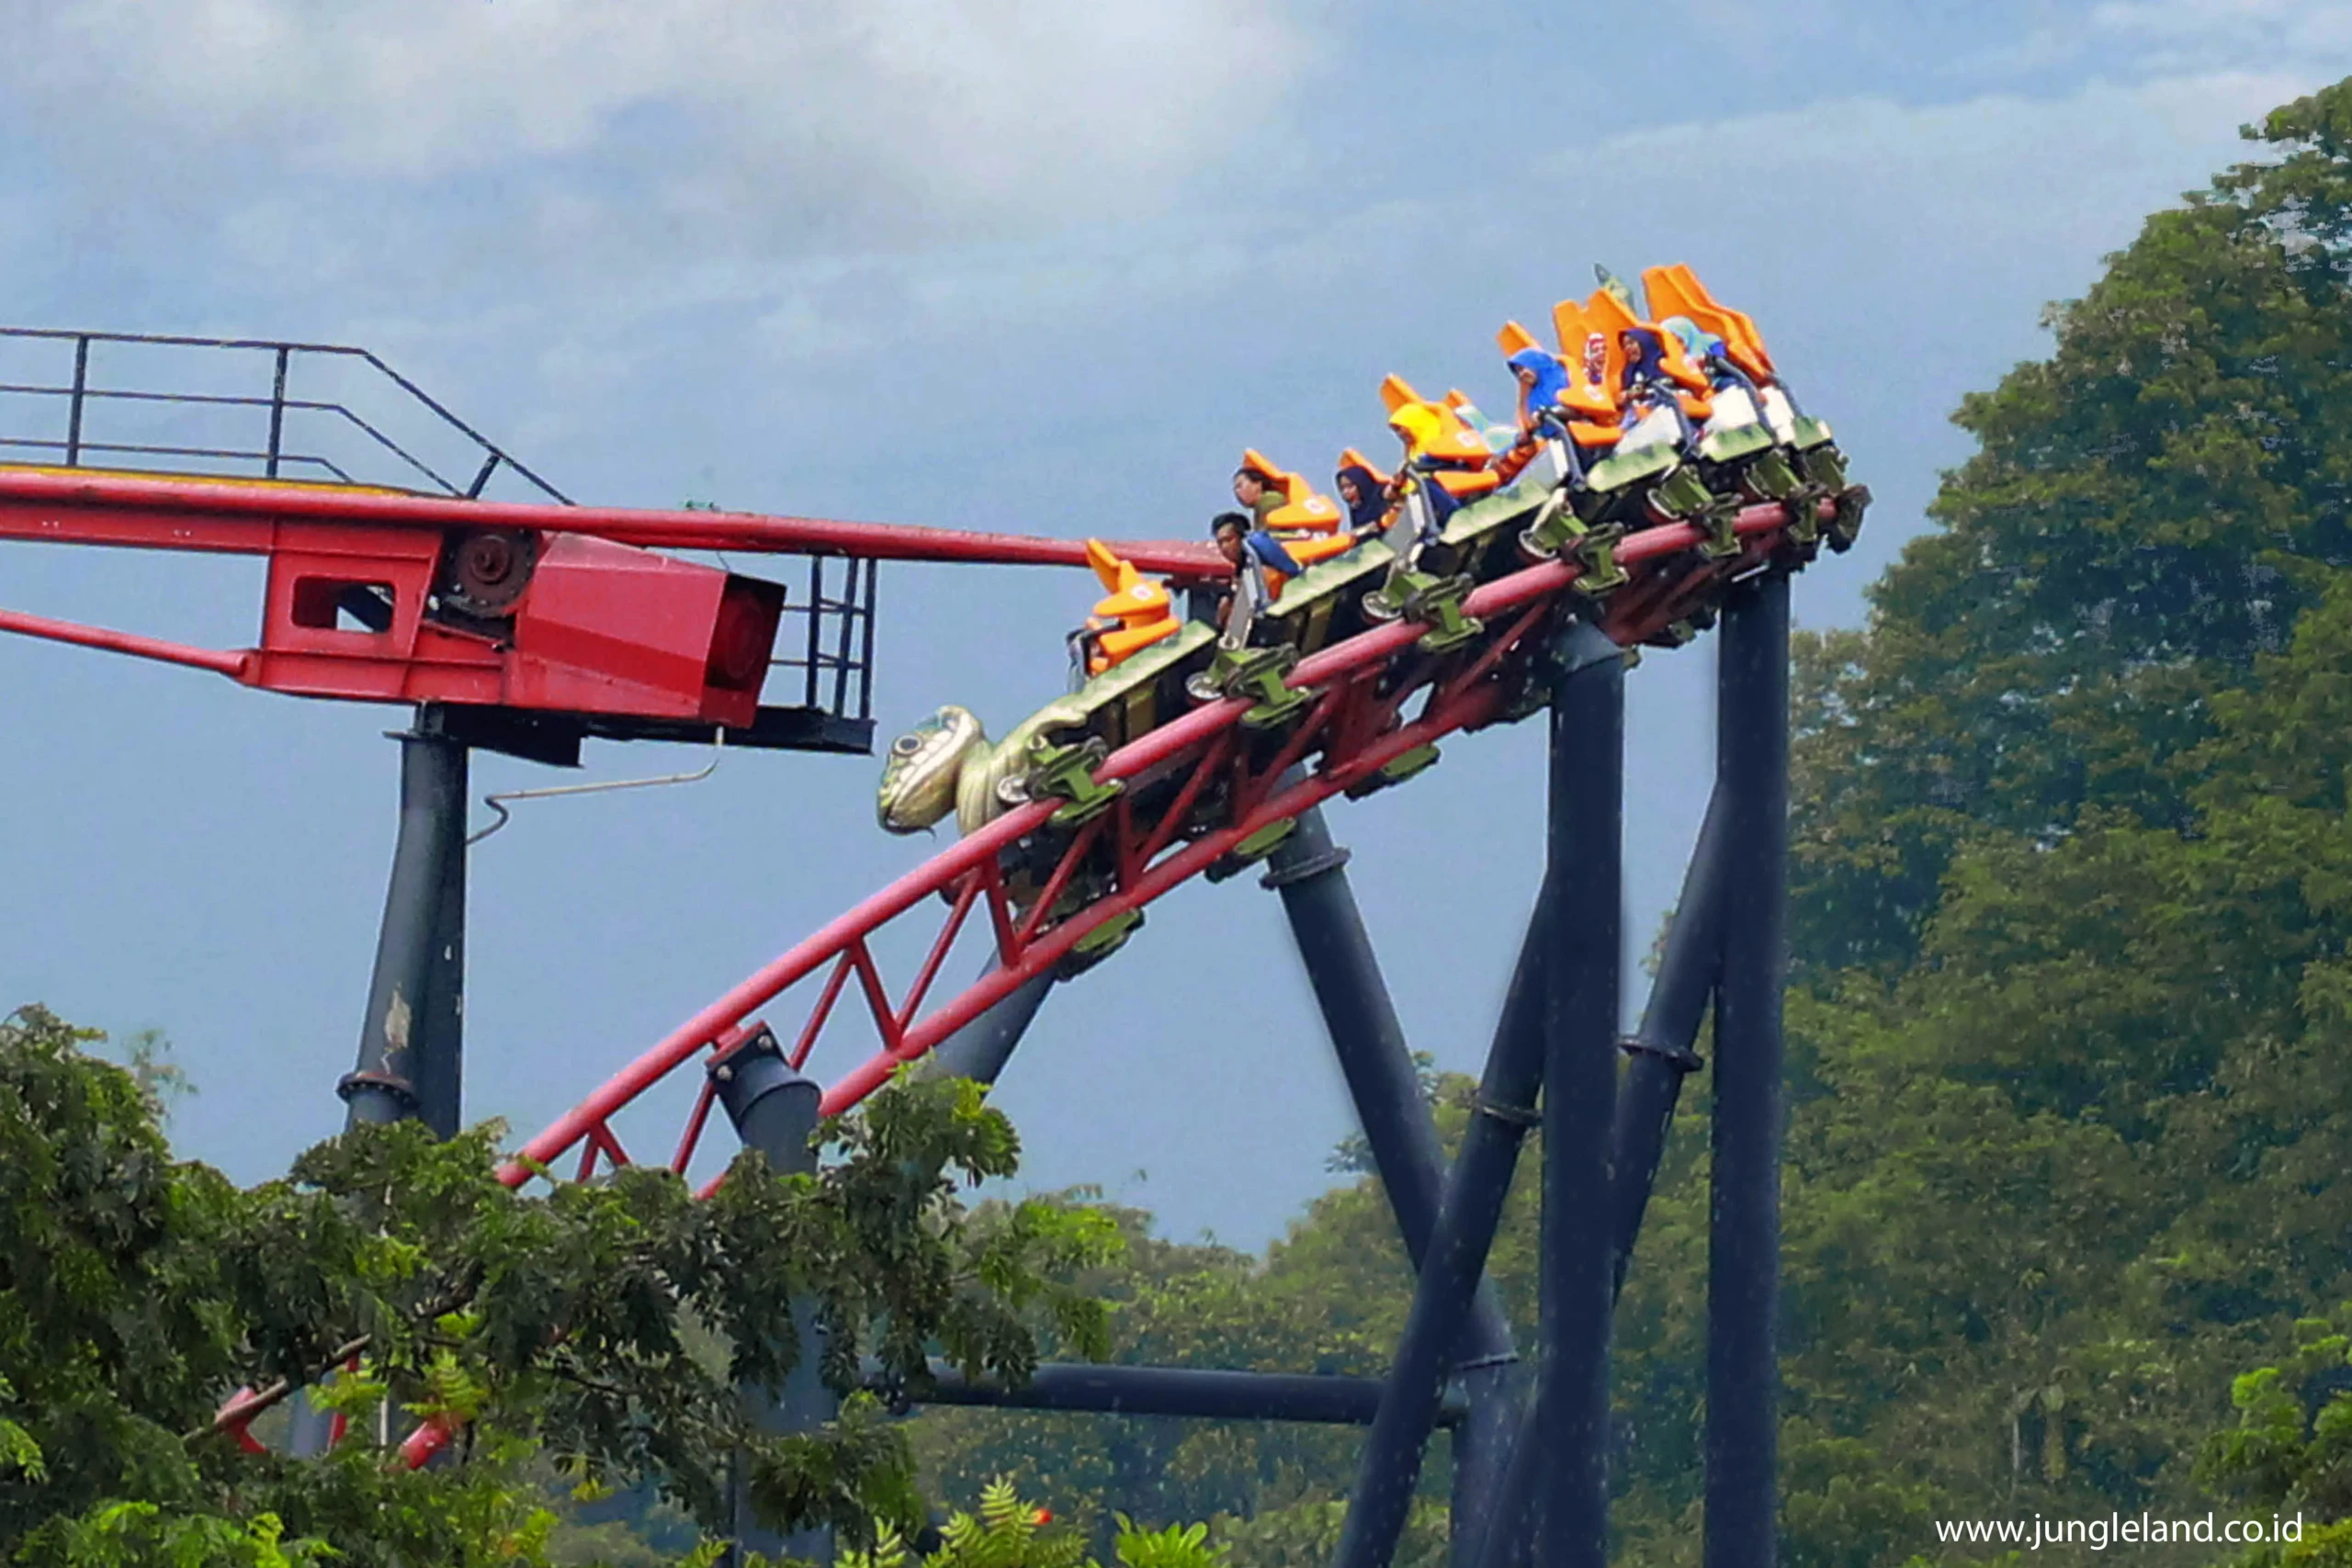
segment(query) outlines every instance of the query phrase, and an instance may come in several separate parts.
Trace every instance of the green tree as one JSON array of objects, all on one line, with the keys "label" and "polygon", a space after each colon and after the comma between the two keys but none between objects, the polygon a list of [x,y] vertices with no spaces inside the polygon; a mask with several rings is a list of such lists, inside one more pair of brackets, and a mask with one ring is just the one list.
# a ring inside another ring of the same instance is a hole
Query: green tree
[{"label": "green tree", "polygon": [[2352,241],[2352,85],[2340,85],[2278,111],[2248,134],[2275,156],[2236,167],[2179,209],[2156,214],[2084,299],[2051,310],[2056,351],[1964,401],[1956,418],[1980,449],[1947,479],[1931,513],[1945,527],[1914,541],[1872,591],[1870,630],[1802,638],[1793,949],[1815,977],[1859,964],[1891,973],[1914,956],[1958,848],[1993,834],[2041,845],[2067,835],[2089,807],[2162,828],[2183,824],[2182,759],[2211,733],[2213,694],[2239,687],[2255,654],[2278,649],[2333,571],[2352,562],[2352,298],[2344,286]]},{"label": "green tree", "polygon": [[[1000,1477],[983,1487],[977,1511],[955,1513],[941,1529],[938,1548],[921,1560],[923,1568],[1101,1568],[1086,1552],[1083,1536],[1056,1520],[1050,1511],[1025,1502],[1011,1480]],[[1207,1527],[1197,1524],[1146,1531],[1121,1515],[1114,1540],[1114,1560],[1120,1568],[1220,1568],[1228,1549],[1209,1544]],[[896,1531],[887,1531],[873,1551],[844,1552],[841,1568],[908,1568],[911,1557]]]},{"label": "green tree", "polygon": [[[2352,83],[2283,108],[2251,133],[2258,156],[2150,222],[2083,299],[2052,310],[2053,350],[1960,410],[1980,449],[1945,479],[1936,521],[1875,589],[1868,629],[1800,640],[1785,1235],[1783,1523],[1791,1563],[1832,1568],[1985,1552],[1936,1544],[1931,1522],[2002,1511],[2058,1517],[2205,1506],[2194,1461],[2241,1369],[2290,1354],[2293,1323],[2352,1294],[2342,1238],[2352,1232],[2352,1080],[2342,1069],[2352,1011]],[[1321,1199],[1263,1260],[1172,1254],[1115,1289],[1117,1353],[1136,1359],[1380,1371],[1410,1287],[1376,1183],[1367,1178]],[[1691,1080],[1617,1321],[1615,1517],[1623,1558],[1657,1568],[1697,1561],[1702,1410],[1708,1092]],[[1351,1472],[1352,1437],[1201,1427],[1163,1435],[1102,1423],[1023,1452],[1031,1485],[1109,1508],[1224,1509],[1312,1551]],[[1508,1302],[1528,1312],[1536,1226],[1519,1194],[1492,1258]],[[962,1475],[1025,1442],[1009,1425],[951,1457]]]},{"label": "green tree", "polygon": [[2252,1547],[2240,1559],[2248,1568],[2281,1564],[2352,1564],[2352,1338],[2344,1332],[2352,1306],[2297,1323],[2290,1353],[2277,1365],[2261,1367],[2238,1378],[2232,1388],[2237,1423],[2211,1435],[2199,1459],[2199,1474],[2219,1495],[2245,1507],[2295,1521],[2294,1540]]},{"label": "green tree", "polygon": [[[1102,1342],[1102,1305],[1056,1281],[1107,1260],[1118,1234],[1102,1216],[1060,1205],[1013,1205],[976,1224],[955,1196],[961,1187],[1015,1169],[1018,1140],[971,1084],[899,1084],[820,1134],[828,1157],[815,1176],[777,1179],[747,1154],[713,1200],[696,1203],[675,1176],[639,1169],[531,1197],[495,1181],[494,1128],[436,1144],[413,1126],[365,1129],[306,1153],[288,1179],[242,1191],[208,1168],[173,1161],[157,1126],[157,1104],[130,1074],[84,1053],[96,1038],[31,1009],[0,1023],[0,1550],[23,1563],[309,1561],[326,1547],[344,1563],[546,1562],[557,1516],[540,1482],[551,1463],[581,1492],[649,1483],[709,1529],[724,1527],[728,1462],[743,1455],[755,1504],[779,1528],[825,1521],[854,1540],[922,1517],[904,1433],[861,1387],[863,1358],[878,1358],[889,1377],[919,1384],[932,1353],[969,1371],[1020,1382],[1035,1365],[1040,1333],[1082,1352]],[[456,1464],[412,1472],[360,1442],[321,1462],[242,1454],[212,1416],[233,1388],[310,1381],[357,1344],[366,1359],[331,1394],[359,1431],[400,1432],[418,1416],[463,1427]],[[745,1416],[737,1386],[777,1387],[800,1350],[786,1302],[810,1298],[828,1334],[822,1371],[844,1401],[840,1418],[818,1433],[765,1437]]]}]

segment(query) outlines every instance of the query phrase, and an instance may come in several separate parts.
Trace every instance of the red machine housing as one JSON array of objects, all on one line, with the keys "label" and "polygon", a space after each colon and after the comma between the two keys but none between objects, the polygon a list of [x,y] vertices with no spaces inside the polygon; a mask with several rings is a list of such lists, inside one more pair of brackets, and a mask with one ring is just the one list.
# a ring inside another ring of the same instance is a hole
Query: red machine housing
[{"label": "red machine housing", "polygon": [[[318,698],[442,705],[469,724],[469,742],[569,765],[579,736],[707,741],[723,728],[730,745],[865,752],[872,720],[818,702],[819,666],[832,673],[838,708],[851,671],[862,694],[871,667],[873,566],[881,559],[1085,565],[1080,541],[689,510],[668,512],[485,501],[343,485],[0,466],[0,539],[266,558],[268,563],[261,643],[252,649],[218,650],[0,607],[0,631],[213,671],[256,688]],[[809,567],[808,622],[829,615],[841,635],[820,654],[814,631],[802,666],[809,685],[800,705],[763,708],[760,700],[786,605],[781,585],[653,553],[657,549],[735,550],[802,557]],[[1204,543],[1115,545],[1121,558],[1191,584],[1216,580],[1230,569]],[[839,562],[850,581],[832,598],[821,569]]]},{"label": "red machine housing", "polygon": [[752,723],[784,605],[782,586],[582,535],[415,530],[291,522],[278,525],[269,564],[262,639],[237,676],[246,683],[292,694],[402,703],[429,702],[691,721],[740,728]]}]

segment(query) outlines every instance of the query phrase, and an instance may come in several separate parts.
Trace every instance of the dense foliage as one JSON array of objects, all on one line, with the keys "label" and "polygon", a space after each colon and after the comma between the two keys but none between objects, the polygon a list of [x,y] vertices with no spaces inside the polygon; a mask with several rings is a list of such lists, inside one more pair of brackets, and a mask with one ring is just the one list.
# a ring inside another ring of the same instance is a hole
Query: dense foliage
[{"label": "dense foliage", "polygon": [[[1875,589],[1867,629],[1799,639],[1782,1446],[1787,1561],[1800,1568],[1993,1559],[1998,1548],[1937,1543],[1938,1519],[2301,1510],[2312,1524],[2284,1561],[2352,1562],[2352,82],[2272,115],[2250,162],[2150,222],[2085,298],[2051,311],[2053,348],[1959,411],[1979,450],[1944,482],[1935,520]],[[560,1524],[545,1482],[657,1486],[681,1519],[718,1522],[729,1456],[745,1453],[772,1518],[832,1520],[887,1565],[1079,1562],[1284,1568],[1329,1560],[1357,1439],[1329,1431],[951,1411],[898,1427],[854,1393],[861,1353],[911,1377],[927,1352],[1018,1378],[1040,1353],[1377,1374],[1401,1325],[1410,1284],[1374,1178],[1328,1193],[1263,1259],[1154,1240],[1147,1216],[1084,1202],[958,1206],[957,1184],[1011,1169],[1012,1134],[967,1090],[905,1088],[840,1128],[824,1175],[779,1181],[749,1165],[707,1206],[657,1173],[526,1199],[492,1183],[486,1134],[439,1147],[401,1131],[340,1140],[252,1193],[170,1159],[137,1079],[82,1058],[62,1024],[28,1013],[0,1035],[0,1539],[21,1562],[305,1562],[329,1542],[350,1562],[553,1561]],[[1693,1079],[1618,1319],[1615,1483],[1622,1560],[1668,1568],[1697,1562],[1708,1103]],[[312,1373],[365,1335],[369,1368],[341,1397],[470,1417],[468,1463],[413,1476],[360,1448],[320,1466],[246,1460],[202,1431],[223,1388]],[[734,1385],[775,1381],[796,1350],[793,1298],[823,1303],[827,1376],[850,1402],[827,1433],[777,1440],[746,1427]],[[1522,1333],[1532,1324],[1535,1217],[1516,1193],[1493,1266]],[[1401,1561],[1441,1560],[1446,1478],[1440,1454]],[[918,1553],[917,1470],[974,1509]],[[1461,1129],[1464,1084],[1431,1082],[1442,1132]]]},{"label": "dense foliage", "polygon": [[[2352,83],[2283,108],[2253,133],[2264,154],[2150,221],[2085,298],[2049,313],[2055,348],[1959,411],[1979,450],[1944,482],[1936,521],[1876,586],[1867,629],[1799,639],[1786,1257],[1783,1465],[1788,1561],[1814,1568],[1997,1554],[1936,1541],[1937,1519],[2214,1508],[2347,1512],[2344,1342],[2299,1323],[2352,1295]],[[1402,1314],[1408,1280],[1374,1182],[1324,1198],[1262,1261],[1140,1243],[1108,1280],[1124,1356],[1377,1372]],[[967,1412],[926,1427],[925,1462],[962,1484],[1001,1464],[1040,1493],[1160,1518],[1228,1512],[1304,1546],[1262,1561],[1306,1562],[1350,1477],[1351,1440],[1328,1435],[1125,1422],[1019,1423]],[[1626,1562],[1696,1562],[1705,1258],[1705,1082],[1694,1078],[1618,1320],[1617,1524]],[[1533,1216],[1516,1203],[1496,1259],[1507,1299],[1527,1325]]]},{"label": "dense foliage", "polygon": [[[1016,1382],[1034,1365],[1040,1334],[1085,1352],[1102,1341],[1101,1304],[1055,1280],[1108,1259],[1119,1237],[1099,1215],[1037,1203],[969,1215],[956,1188],[1015,1168],[1013,1132],[969,1084],[899,1085],[822,1134],[830,1155],[817,1176],[776,1178],[747,1154],[715,1197],[700,1203],[667,1171],[635,1170],[530,1197],[495,1181],[492,1127],[438,1145],[413,1126],[360,1130],[304,1155],[288,1179],[247,1190],[168,1156],[153,1100],[134,1077],[77,1050],[87,1037],[35,1010],[0,1022],[0,1548],[21,1563],[253,1562],[437,1563],[543,1562],[559,1520],[545,1483],[555,1473],[582,1497],[624,1485],[651,1486],[709,1531],[727,1526],[730,1466],[743,1473],[753,1506],[777,1528],[829,1523],[853,1540],[926,1524],[902,1430],[863,1388],[862,1358],[878,1359],[886,1380],[921,1384],[928,1354]],[[360,1431],[396,1438],[421,1416],[464,1424],[458,1462],[411,1473],[362,1441],[319,1463],[247,1456],[211,1427],[231,1389],[312,1379],[357,1343],[365,1354],[331,1396]],[[751,1420],[739,1388],[776,1389],[801,1353],[794,1302],[812,1302],[825,1381],[843,1401],[839,1419],[818,1433],[770,1437]]]}]

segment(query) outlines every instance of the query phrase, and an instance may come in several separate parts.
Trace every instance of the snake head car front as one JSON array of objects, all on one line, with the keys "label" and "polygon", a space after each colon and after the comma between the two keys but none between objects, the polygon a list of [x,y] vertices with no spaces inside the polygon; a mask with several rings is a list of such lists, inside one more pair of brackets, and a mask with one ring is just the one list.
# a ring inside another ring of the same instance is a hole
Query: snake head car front
[{"label": "snake head car front", "polygon": [[877,818],[884,830],[896,834],[910,834],[930,829],[956,809],[958,777],[967,752],[985,739],[979,722],[968,710],[949,705],[892,742],[877,795]]}]

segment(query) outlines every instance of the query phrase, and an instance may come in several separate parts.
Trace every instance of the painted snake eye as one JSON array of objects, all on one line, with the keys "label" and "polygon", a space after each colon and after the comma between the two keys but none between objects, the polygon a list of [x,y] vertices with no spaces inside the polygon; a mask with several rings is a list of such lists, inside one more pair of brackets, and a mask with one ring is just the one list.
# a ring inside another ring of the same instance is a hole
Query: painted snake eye
[{"label": "painted snake eye", "polygon": [[900,736],[893,744],[892,750],[895,755],[910,758],[921,750],[922,742],[918,737],[911,735]]}]

